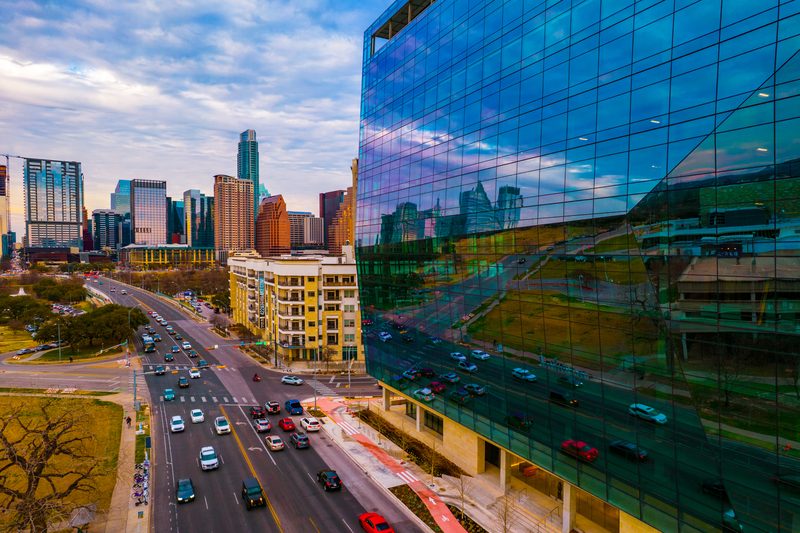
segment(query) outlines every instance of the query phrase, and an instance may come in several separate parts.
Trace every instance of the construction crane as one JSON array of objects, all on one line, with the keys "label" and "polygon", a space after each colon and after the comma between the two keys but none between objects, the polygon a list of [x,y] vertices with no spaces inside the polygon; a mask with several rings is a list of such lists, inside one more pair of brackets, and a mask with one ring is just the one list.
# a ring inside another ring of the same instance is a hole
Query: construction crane
[{"label": "construction crane", "polygon": [[21,156],[6,154],[0,154],[0,156],[5,156],[6,160],[6,175],[5,192],[7,199],[5,203],[5,209],[6,231],[7,233],[11,232],[10,217],[10,165],[9,158],[15,158],[24,160],[28,158]]}]

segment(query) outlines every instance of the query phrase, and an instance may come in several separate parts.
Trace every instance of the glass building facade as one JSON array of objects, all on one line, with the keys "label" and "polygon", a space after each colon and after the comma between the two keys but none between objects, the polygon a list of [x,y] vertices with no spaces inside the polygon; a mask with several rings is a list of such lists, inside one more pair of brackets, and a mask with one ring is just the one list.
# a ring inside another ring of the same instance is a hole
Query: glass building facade
[{"label": "glass building facade", "polygon": [[27,246],[37,248],[70,247],[83,249],[82,229],[83,215],[83,178],[80,162],[55,161],[36,159],[26,159],[24,166],[25,204]]},{"label": "glass building facade", "polygon": [[154,180],[136,180],[130,181],[131,231],[132,244],[147,245],[157,245],[166,244],[167,226],[166,191],[166,182]]},{"label": "glass building facade", "polygon": [[203,194],[198,190],[188,190],[183,193],[184,217],[184,229],[186,244],[192,247],[209,247],[214,248],[215,239],[214,222],[214,197]]},{"label": "glass building facade", "polygon": [[[249,129],[240,134],[240,140],[238,145],[237,164],[238,179],[247,179],[253,181],[253,191],[260,191],[263,189],[266,193],[266,188],[261,186],[259,180],[259,160],[258,143],[256,139],[256,131]],[[254,194],[254,221],[258,214],[259,202],[258,194]]]},{"label": "glass building facade", "polygon": [[122,218],[122,233],[120,246],[126,246],[132,243],[131,236],[131,180],[119,180],[114,193],[111,193],[110,204],[110,208],[120,214]]},{"label": "glass building facade", "polygon": [[[422,385],[392,378],[419,366],[460,374],[462,382],[485,386],[488,392],[458,404],[444,392],[424,409],[475,431],[488,442],[518,456],[520,466],[533,465],[660,531],[800,531],[800,235],[800,4],[775,0],[561,0],[441,0],[434,2],[396,2],[365,32],[356,235],[363,314],[376,320],[366,336],[368,372],[406,395]],[[564,441],[583,441],[600,452],[594,460],[579,460],[561,451]],[[647,451],[647,460],[611,453],[610,444],[623,439]],[[411,340],[378,340],[393,322],[408,330]],[[479,367],[474,375],[457,369],[450,352],[461,352]],[[514,379],[514,368],[534,373],[537,382]],[[613,518],[595,520],[611,531],[620,529]],[[489,360],[473,359],[472,350],[486,351]],[[645,404],[657,413],[631,409],[632,404]]]}]

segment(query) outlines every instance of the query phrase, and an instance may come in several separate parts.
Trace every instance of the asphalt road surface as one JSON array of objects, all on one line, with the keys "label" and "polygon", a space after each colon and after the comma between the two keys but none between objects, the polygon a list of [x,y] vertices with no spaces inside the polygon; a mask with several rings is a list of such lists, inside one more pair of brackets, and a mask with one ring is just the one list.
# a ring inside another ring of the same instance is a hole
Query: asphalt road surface
[{"label": "asphalt road surface", "polygon": [[[152,399],[152,424],[154,475],[151,503],[154,513],[153,532],[203,532],[260,531],[286,533],[353,533],[359,528],[358,515],[372,511],[381,513],[399,531],[417,532],[421,530],[351,459],[322,432],[310,434],[311,448],[297,450],[288,445],[289,434],[278,427],[278,421],[287,412],[269,416],[272,428],[269,434],[278,434],[287,444],[286,449],[271,453],[264,444],[265,434],[256,434],[249,415],[249,407],[274,400],[283,405],[286,400],[298,399],[306,406],[315,394],[308,380],[301,386],[281,385],[282,374],[268,371],[234,347],[222,346],[210,352],[205,348],[226,342],[210,331],[208,322],[198,323],[181,310],[149,293],[127,286],[128,295],[121,295],[119,283],[104,278],[102,285],[92,283],[92,287],[105,293],[123,305],[140,306],[146,314],[155,309],[199,353],[195,360],[167,332],[163,326],[151,322],[163,340],[156,344],[156,351],[142,358],[147,383]],[[269,506],[247,511],[241,499],[242,480],[256,476],[264,489]],[[325,492],[315,479],[316,472],[323,469],[335,469],[345,485],[340,492]],[[199,465],[199,451],[202,446],[213,446],[220,457],[220,469],[203,472]],[[188,477],[193,481],[196,497],[192,503],[177,504],[175,493],[176,481]],[[338,391],[347,376],[320,375],[318,385],[319,394]],[[179,376],[189,377],[189,369],[195,367],[201,358],[209,363],[199,379],[189,379],[189,387],[181,389],[178,385]],[[360,385],[356,390],[376,392],[375,379],[362,376],[350,378]],[[225,416],[233,430],[230,434],[216,435],[213,420]],[[170,420],[177,414],[184,419],[186,431],[170,433]],[[205,422],[191,424],[190,411],[201,408]],[[163,360],[174,344],[180,347],[172,362]],[[165,401],[163,391],[170,387],[176,395],[174,401]],[[166,367],[163,375],[153,374],[157,365]],[[252,377],[257,371],[263,379],[253,383]],[[298,428],[302,416],[292,416]]]}]

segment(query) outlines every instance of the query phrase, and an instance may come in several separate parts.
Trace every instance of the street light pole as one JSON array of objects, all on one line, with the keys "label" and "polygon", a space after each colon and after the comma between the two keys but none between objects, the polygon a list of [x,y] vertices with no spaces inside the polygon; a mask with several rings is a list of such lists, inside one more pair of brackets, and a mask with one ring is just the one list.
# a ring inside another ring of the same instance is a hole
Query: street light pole
[{"label": "street light pole", "polygon": [[61,322],[57,323],[58,331],[59,352],[59,365],[61,362],[61,347],[60,328],[60,323]]},{"label": "street light pole", "polygon": [[315,349],[314,364],[314,405],[315,411],[317,408],[317,381],[316,377],[317,367],[317,355],[318,351],[316,350]]}]

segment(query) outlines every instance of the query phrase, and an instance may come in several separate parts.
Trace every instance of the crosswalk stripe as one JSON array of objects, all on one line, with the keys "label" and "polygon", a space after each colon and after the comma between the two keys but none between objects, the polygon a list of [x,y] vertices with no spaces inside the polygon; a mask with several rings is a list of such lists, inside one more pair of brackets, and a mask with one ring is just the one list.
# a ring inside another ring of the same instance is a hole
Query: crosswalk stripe
[{"label": "crosswalk stripe", "polygon": [[180,396],[180,400],[181,402],[185,402],[186,400],[184,396]]},{"label": "crosswalk stripe", "polygon": [[345,422],[339,422],[339,426],[347,433],[350,435],[354,435],[358,433],[358,431],[354,427],[349,424]]},{"label": "crosswalk stripe", "polygon": [[207,402],[206,398],[203,396],[202,395],[201,399],[203,403]]},{"label": "crosswalk stripe", "polygon": [[243,403],[247,403],[247,398],[244,398],[243,396],[242,401]]},{"label": "crosswalk stripe", "polygon": [[193,402],[195,401],[195,398],[194,397],[190,397],[190,401]]},{"label": "crosswalk stripe", "polygon": [[257,403],[255,399],[253,398],[251,398],[251,403]]},{"label": "crosswalk stripe", "polygon": [[164,397],[162,396],[160,396],[160,401],[164,402],[162,401],[164,401]]},{"label": "crosswalk stripe", "polygon": [[396,475],[401,478],[404,482],[408,483],[412,483],[418,481],[419,481],[419,479],[409,471],[405,470],[405,471],[397,473]]},{"label": "crosswalk stripe", "polygon": [[217,399],[216,397],[212,397],[213,402],[216,403],[217,403]]},{"label": "crosswalk stripe", "polygon": [[233,401],[236,403],[238,403],[238,399],[235,397],[233,397]]},{"label": "crosswalk stripe", "polygon": [[228,403],[228,399],[227,397],[223,397],[223,399],[224,403]]}]

